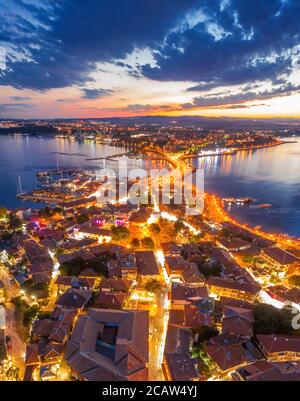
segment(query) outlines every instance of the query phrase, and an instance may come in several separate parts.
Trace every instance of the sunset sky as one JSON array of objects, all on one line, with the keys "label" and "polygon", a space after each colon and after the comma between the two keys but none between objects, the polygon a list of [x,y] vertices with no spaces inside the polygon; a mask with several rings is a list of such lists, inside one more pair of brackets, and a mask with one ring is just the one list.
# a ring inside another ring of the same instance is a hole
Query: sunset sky
[{"label": "sunset sky", "polygon": [[300,117],[300,0],[93,0],[0,0],[0,118],[101,117],[147,115],[188,115],[254,117]]}]

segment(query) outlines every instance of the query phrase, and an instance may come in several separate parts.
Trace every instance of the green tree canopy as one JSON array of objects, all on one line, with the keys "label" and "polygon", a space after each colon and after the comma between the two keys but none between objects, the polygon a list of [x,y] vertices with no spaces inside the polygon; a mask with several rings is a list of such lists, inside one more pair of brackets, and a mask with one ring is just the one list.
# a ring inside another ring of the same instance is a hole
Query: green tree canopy
[{"label": "green tree canopy", "polygon": [[130,235],[130,232],[128,228],[124,226],[113,226],[115,225],[111,226],[111,236],[114,241],[120,241],[128,239]]},{"label": "green tree canopy", "polygon": [[131,245],[133,248],[138,248],[140,247],[140,243],[139,239],[135,238],[133,240],[132,238]]},{"label": "green tree canopy", "polygon": [[149,227],[150,232],[154,234],[159,234],[161,231],[159,224],[155,223],[152,223]]},{"label": "green tree canopy", "polygon": [[289,282],[292,286],[299,287],[300,287],[300,276],[292,276],[289,278]]},{"label": "green tree canopy", "polygon": [[153,249],[155,244],[154,243],[154,242],[151,237],[144,237],[142,240],[142,246],[145,248],[149,249]]},{"label": "green tree canopy", "polygon": [[156,294],[160,293],[162,289],[162,285],[158,280],[154,279],[151,279],[147,281],[144,287],[146,291],[151,292],[155,294]]},{"label": "green tree canopy", "polygon": [[266,304],[259,304],[254,307],[253,311],[255,320],[254,323],[254,328],[255,334],[297,334],[297,331],[293,330],[292,325],[292,320],[294,316],[292,312],[291,308],[278,309],[270,305]]},{"label": "green tree canopy", "polygon": [[4,219],[6,218],[8,213],[6,208],[2,207],[0,207],[0,219]]}]

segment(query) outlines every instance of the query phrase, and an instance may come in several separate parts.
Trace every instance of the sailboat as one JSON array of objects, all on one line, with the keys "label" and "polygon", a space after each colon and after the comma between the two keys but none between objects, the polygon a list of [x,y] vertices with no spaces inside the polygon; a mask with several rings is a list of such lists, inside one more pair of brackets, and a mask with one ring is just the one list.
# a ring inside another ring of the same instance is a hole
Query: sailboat
[{"label": "sailboat", "polygon": [[20,196],[27,194],[25,193],[27,192],[23,191],[22,187],[21,178],[22,177],[18,176],[18,184],[17,193],[17,197]]}]

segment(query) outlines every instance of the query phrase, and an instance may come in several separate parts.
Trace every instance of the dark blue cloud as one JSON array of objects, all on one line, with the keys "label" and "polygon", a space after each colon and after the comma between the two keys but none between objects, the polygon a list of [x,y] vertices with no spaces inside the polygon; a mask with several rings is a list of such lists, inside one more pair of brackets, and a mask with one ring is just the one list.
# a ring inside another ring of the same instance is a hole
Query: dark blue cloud
[{"label": "dark blue cloud", "polygon": [[113,90],[105,89],[99,88],[101,89],[93,89],[83,88],[82,90],[83,94],[83,98],[90,99],[96,99],[107,96],[113,93],[114,92]]},{"label": "dark blue cloud", "polygon": [[263,80],[277,80],[281,74],[287,74],[291,72],[293,63],[291,51],[292,47],[300,43],[299,34],[300,4],[299,0],[253,0],[231,0],[225,9],[221,9],[218,1],[203,1],[203,13],[207,16],[206,20],[186,29],[173,32],[169,35],[160,50],[155,56],[157,67],[145,66],[140,67],[144,74],[150,78],[160,80],[185,80],[196,81],[200,83],[194,90],[206,90],[219,86],[238,84]]},{"label": "dark blue cloud", "polygon": [[208,96],[199,96],[194,98],[192,103],[183,104],[182,107],[183,109],[206,108],[211,108],[228,105],[234,106],[235,105],[239,105],[244,102],[259,100],[264,100],[290,95],[300,90],[300,85],[293,85],[289,83],[279,86],[272,88],[274,89],[260,91],[250,90],[248,91],[244,89],[244,91],[232,94],[233,93],[228,94],[226,91],[224,94],[220,93],[214,95]]},{"label": "dark blue cloud", "polygon": [[10,96],[10,99],[16,102],[20,102],[28,100],[32,99],[31,98],[26,96]]},{"label": "dark blue cloud", "polygon": [[[131,66],[119,61],[135,49],[148,47],[152,49],[157,66],[141,65],[140,72],[150,78],[163,81],[178,80],[188,80],[197,83],[192,90],[197,91],[207,90],[218,86],[231,85],[264,80],[271,80],[275,83],[287,76],[293,68],[291,48],[299,43],[300,0],[195,0],[80,0],[76,1],[70,0],[53,1],[47,0],[0,0],[0,43],[8,48],[7,70],[0,72],[0,84],[23,88],[44,90],[72,85],[86,86],[90,79],[89,75],[95,68],[97,62],[114,61],[121,67],[130,71]],[[138,72],[132,71],[134,77]]]},{"label": "dark blue cloud", "polygon": [[20,109],[33,108],[34,106],[33,104],[25,103],[4,103],[0,104],[0,111],[12,110],[13,109]]},{"label": "dark blue cloud", "polygon": [[197,0],[153,0],[149,1],[131,0],[91,0],[79,1],[63,0],[59,2],[41,1],[33,1],[29,4],[21,0],[13,0],[9,9],[6,0],[0,0],[7,12],[0,14],[0,42],[27,56],[17,61],[9,61],[7,70],[0,77],[0,83],[14,86],[18,88],[29,88],[43,90],[71,85],[85,83],[89,74],[95,67],[95,62],[108,61],[124,57],[136,48],[142,48],[148,46],[154,46],[157,41],[161,41],[169,31],[180,19],[184,13],[197,3]]}]

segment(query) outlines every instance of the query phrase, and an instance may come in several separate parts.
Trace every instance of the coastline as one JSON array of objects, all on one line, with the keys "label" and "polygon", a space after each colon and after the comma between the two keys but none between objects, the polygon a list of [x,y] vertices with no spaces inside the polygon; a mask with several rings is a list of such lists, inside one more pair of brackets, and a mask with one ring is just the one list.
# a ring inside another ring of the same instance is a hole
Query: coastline
[{"label": "coastline", "polygon": [[[283,246],[297,249],[299,252],[300,248],[300,240],[288,234],[284,233],[269,233],[260,228],[259,229],[250,227],[248,223],[243,223],[233,218],[225,209],[224,204],[221,197],[214,194],[206,193],[205,191],[205,198],[211,198],[214,209],[217,213],[218,217],[215,221],[224,222],[229,222],[237,227],[244,229],[251,233],[259,236],[266,239],[274,241]],[[277,143],[262,146],[255,149],[261,149],[273,147],[294,142],[288,141],[281,141]],[[183,160],[179,157],[177,158],[172,158],[172,165],[178,166],[178,165],[182,167]],[[170,161],[169,157],[166,157],[166,161]],[[254,149],[250,148],[249,150]]]},{"label": "coastline", "polygon": [[290,141],[278,141],[278,142],[270,144],[260,145],[253,147],[249,147],[249,146],[241,148],[234,148],[233,150],[226,152],[217,154],[217,153],[209,155],[194,154],[184,155],[180,156],[180,159],[183,160],[198,158],[213,157],[219,156],[217,157],[229,156],[237,154],[238,152],[245,151],[257,150],[270,148],[282,145],[289,143],[293,143]]},{"label": "coastline", "polygon": [[213,194],[206,194],[204,195],[212,197],[212,202],[214,205],[221,222],[222,221],[228,222],[240,228],[244,229],[253,234],[255,234],[263,238],[274,241],[283,246],[296,248],[298,251],[300,247],[300,239],[295,238],[287,234],[269,233],[262,229],[258,229],[250,227],[249,224],[243,223],[235,219],[226,211],[223,203],[221,198]]},{"label": "coastline", "polygon": [[[176,157],[172,157],[172,156],[168,154],[166,154],[161,150],[162,151],[157,150],[157,152],[161,158],[162,158],[167,161],[169,165],[170,165],[174,168],[184,168],[185,164],[183,160],[178,160],[180,156]],[[264,146],[261,146],[260,149],[278,146],[292,142],[293,141],[280,141],[280,143],[275,143]],[[281,234],[285,236],[287,236],[291,237],[289,238],[297,237],[297,234],[290,233],[288,234]],[[24,207],[23,205],[17,206],[20,208],[25,207],[29,203],[24,202]],[[264,233],[264,224],[256,224],[258,225],[262,225],[262,236]],[[250,220],[244,219],[245,223],[252,224]],[[36,203],[31,207],[36,208],[34,207],[39,208],[38,204]],[[51,198],[51,203],[55,202],[55,200]],[[148,149],[148,150],[153,152],[155,150],[153,149]],[[280,231],[284,233],[287,231],[283,229],[283,230]],[[240,223],[238,224],[245,225],[245,224],[241,222],[237,222]],[[230,217],[234,220],[235,218],[234,216]],[[272,228],[270,228],[270,232],[273,232]],[[212,190],[210,192],[214,193],[216,192]],[[267,236],[268,235],[268,231],[266,231]],[[16,209],[14,206],[11,208]],[[45,199],[46,202],[49,199]],[[253,224],[253,227],[257,225]],[[14,196],[15,198],[15,193]]]}]

